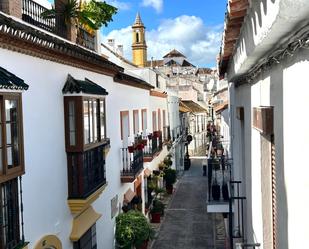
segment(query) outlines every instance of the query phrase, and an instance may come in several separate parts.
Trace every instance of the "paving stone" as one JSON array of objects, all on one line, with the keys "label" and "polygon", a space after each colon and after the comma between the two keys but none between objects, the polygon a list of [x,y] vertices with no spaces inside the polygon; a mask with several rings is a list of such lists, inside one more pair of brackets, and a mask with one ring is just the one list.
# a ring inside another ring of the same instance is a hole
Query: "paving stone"
[{"label": "paving stone", "polygon": [[225,229],[222,215],[218,214],[209,214],[206,210],[207,186],[207,178],[203,176],[201,161],[199,160],[192,160],[192,168],[184,174],[177,184],[177,188],[166,208],[164,219],[155,238],[150,249],[220,249],[224,249],[225,241]]}]

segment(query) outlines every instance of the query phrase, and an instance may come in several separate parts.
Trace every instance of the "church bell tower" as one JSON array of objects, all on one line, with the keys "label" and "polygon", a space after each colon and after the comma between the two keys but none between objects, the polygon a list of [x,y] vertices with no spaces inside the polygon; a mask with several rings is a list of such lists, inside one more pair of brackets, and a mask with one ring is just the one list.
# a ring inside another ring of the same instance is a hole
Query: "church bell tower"
[{"label": "church bell tower", "polygon": [[145,27],[142,21],[139,13],[137,13],[136,17],[135,22],[132,26],[133,34],[132,53],[133,51],[133,63],[139,67],[146,67],[147,61],[147,47],[145,37]]}]

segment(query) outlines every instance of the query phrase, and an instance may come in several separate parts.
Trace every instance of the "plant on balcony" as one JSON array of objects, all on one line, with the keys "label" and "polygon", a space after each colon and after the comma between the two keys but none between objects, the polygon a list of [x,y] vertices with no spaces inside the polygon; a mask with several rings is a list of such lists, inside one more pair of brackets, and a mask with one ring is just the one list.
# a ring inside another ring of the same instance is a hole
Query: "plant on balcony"
[{"label": "plant on balcony", "polygon": [[173,185],[176,181],[176,170],[171,168],[166,168],[164,171],[164,178],[166,186],[167,193],[172,194],[173,190]]},{"label": "plant on balcony", "polygon": [[151,140],[152,140],[153,135],[151,134],[152,133],[148,134],[148,139]]},{"label": "plant on balcony", "polygon": [[47,19],[53,19],[57,17],[62,17],[64,20],[66,25],[79,25],[91,30],[98,30],[102,25],[107,26],[110,21],[113,21],[112,16],[117,13],[117,8],[114,7],[108,4],[104,1],[104,2],[93,0],[83,3],[77,0],[68,0],[64,6],[61,12],[57,12],[54,8],[45,11],[41,14],[42,18]]},{"label": "plant on balcony", "polygon": [[165,206],[160,200],[156,199],[153,201],[152,207],[150,211],[151,217],[151,222],[154,223],[160,223],[160,219],[163,214],[164,216],[164,210]]},{"label": "plant on balcony", "polygon": [[134,148],[133,144],[132,146],[128,146],[128,149],[129,153],[133,153],[135,148]]},{"label": "plant on balcony", "polygon": [[117,248],[130,249],[134,246],[134,247],[139,249],[146,248],[148,241],[152,239],[154,235],[154,231],[151,227],[146,218],[141,212],[131,210],[130,212],[119,214],[116,218],[116,232],[115,236],[116,238]]}]

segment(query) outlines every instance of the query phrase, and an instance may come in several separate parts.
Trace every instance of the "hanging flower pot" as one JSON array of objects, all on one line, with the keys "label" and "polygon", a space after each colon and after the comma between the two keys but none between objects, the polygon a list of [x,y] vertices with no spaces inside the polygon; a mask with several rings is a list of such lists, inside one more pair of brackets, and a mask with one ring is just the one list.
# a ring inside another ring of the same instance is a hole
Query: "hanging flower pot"
[{"label": "hanging flower pot", "polygon": [[148,139],[151,140],[152,138],[152,134],[151,133],[148,135]]},{"label": "hanging flower pot", "polygon": [[147,139],[142,139],[142,144],[145,146],[147,146]]},{"label": "hanging flower pot", "polygon": [[128,146],[128,149],[129,153],[133,153],[134,151],[134,146]]}]

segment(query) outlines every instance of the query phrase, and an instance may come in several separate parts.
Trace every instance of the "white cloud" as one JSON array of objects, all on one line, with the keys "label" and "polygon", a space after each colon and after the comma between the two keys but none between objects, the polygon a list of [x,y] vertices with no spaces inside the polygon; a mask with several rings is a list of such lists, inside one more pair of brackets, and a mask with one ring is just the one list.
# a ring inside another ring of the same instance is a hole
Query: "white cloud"
[{"label": "white cloud", "polygon": [[142,6],[149,7],[153,7],[156,11],[156,12],[160,13],[162,11],[163,7],[163,0],[143,0],[142,5]]},{"label": "white cloud", "polygon": [[111,5],[119,9],[120,10],[129,10],[131,7],[130,3],[126,2],[122,2],[117,0],[107,0],[106,2]]},{"label": "white cloud", "polygon": [[[152,57],[155,59],[160,59],[171,50],[175,48],[187,56],[188,60],[196,66],[214,66],[216,63],[216,57],[219,52],[223,25],[208,27],[204,24],[201,18],[194,16],[188,16],[184,15],[173,19],[167,19],[162,21],[158,28],[146,32],[146,38],[148,49],[148,61]],[[109,38],[114,38],[118,44],[124,44],[124,53],[125,57],[131,60],[132,56],[131,46],[132,40],[132,31],[131,26],[123,29],[110,31],[110,33],[103,37],[104,41]]]}]

